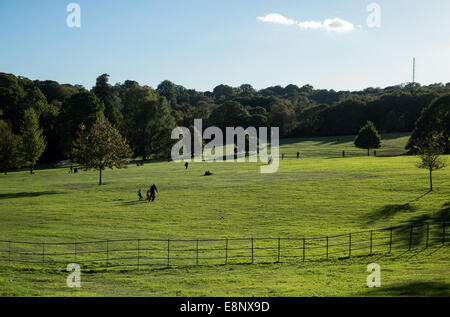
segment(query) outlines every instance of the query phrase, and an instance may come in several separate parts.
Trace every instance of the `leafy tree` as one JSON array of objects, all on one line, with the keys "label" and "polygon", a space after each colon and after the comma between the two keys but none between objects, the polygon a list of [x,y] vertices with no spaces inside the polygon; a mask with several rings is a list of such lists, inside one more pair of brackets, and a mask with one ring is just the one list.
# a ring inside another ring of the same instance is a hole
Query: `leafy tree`
[{"label": "leafy tree", "polygon": [[441,147],[445,154],[450,154],[450,94],[446,94],[434,100],[429,106],[424,109],[416,123],[412,134],[406,147],[406,148],[416,153],[418,148],[423,148],[431,137],[435,137],[436,146]]},{"label": "leafy tree", "polygon": [[272,107],[270,111],[269,118],[271,126],[275,127],[279,127],[280,129],[281,136],[288,136],[291,131],[295,128],[296,120],[296,114],[288,100],[280,100],[279,102],[275,103]]},{"label": "leafy tree", "polygon": [[22,162],[21,157],[22,159],[21,151],[20,151],[22,144],[21,145],[22,140],[21,137],[12,133],[10,124],[9,124],[3,120],[0,120],[0,166],[4,171],[5,176],[9,168],[19,167]]},{"label": "leafy tree", "polygon": [[28,108],[30,109],[25,110],[24,120],[22,130],[22,148],[24,160],[26,164],[29,164],[30,168],[30,173],[33,174],[33,168],[36,163],[39,159],[44,151],[46,147],[45,137],[42,135],[43,131],[39,127],[39,116],[33,108]]},{"label": "leafy tree", "polygon": [[108,121],[112,123],[114,126],[118,126],[120,121],[118,108],[118,104],[120,104],[120,101],[113,88],[108,82],[109,78],[109,74],[101,74],[96,80],[96,85],[92,88],[92,92],[103,102],[104,106],[104,114]]},{"label": "leafy tree", "polygon": [[80,124],[84,124],[88,129],[99,118],[104,116],[104,103],[92,93],[87,91],[84,91],[73,95],[63,104],[63,108],[58,117],[58,133],[60,137],[60,145],[64,154],[69,157],[71,153],[71,146],[77,135],[77,131]]},{"label": "leafy tree", "polygon": [[211,115],[211,123],[219,128],[224,129],[227,127],[236,127],[238,126],[247,127],[249,123],[251,117],[247,110],[239,103],[235,101],[228,101],[223,104],[214,110]]},{"label": "leafy tree", "polygon": [[80,165],[85,170],[95,169],[99,171],[99,185],[102,185],[102,171],[108,168],[121,168],[126,167],[126,159],[133,154],[126,140],[120,133],[107,119],[99,118],[92,126],[88,132],[85,125],[80,125],[80,129],[78,133],[78,137],[73,143],[73,155],[74,161]]},{"label": "leafy tree", "polygon": [[447,166],[446,160],[440,156],[440,147],[438,143],[438,137],[434,136],[428,140],[428,144],[422,143],[419,148],[418,153],[420,160],[417,164],[418,168],[426,169],[429,171],[430,189],[430,193],[433,189],[432,172],[443,168]]},{"label": "leafy tree", "polygon": [[379,134],[375,126],[372,122],[368,121],[364,127],[360,129],[360,130],[354,142],[355,146],[362,149],[367,149],[368,153],[368,156],[370,156],[370,149],[375,149],[380,148],[381,144],[381,139]]}]

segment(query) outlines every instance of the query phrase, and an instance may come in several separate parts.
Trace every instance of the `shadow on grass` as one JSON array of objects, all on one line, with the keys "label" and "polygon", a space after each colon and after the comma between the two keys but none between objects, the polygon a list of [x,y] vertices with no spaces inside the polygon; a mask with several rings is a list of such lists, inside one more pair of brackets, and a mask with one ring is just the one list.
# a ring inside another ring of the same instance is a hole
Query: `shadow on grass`
[{"label": "shadow on grass", "polygon": [[398,204],[386,205],[376,210],[373,214],[369,216],[368,224],[371,225],[378,221],[378,220],[385,219],[392,217],[399,213],[404,212],[415,212],[416,208],[409,203],[405,203],[407,204]]},{"label": "shadow on grass", "polygon": [[0,199],[6,199],[25,198],[30,198],[42,196],[52,195],[61,194],[61,192],[51,191],[46,191],[42,192],[28,192],[14,193],[10,193],[0,194]]},{"label": "shadow on grass", "polygon": [[407,297],[446,297],[450,296],[450,283],[429,281],[415,281],[413,282],[405,283],[401,283],[395,284],[391,286],[383,286],[379,288],[373,288],[367,291],[366,295],[375,297],[382,296]]},{"label": "shadow on grass", "polygon": [[149,202],[145,200],[139,201],[140,200],[136,200],[134,201],[124,202],[119,205],[124,206],[130,206],[140,204],[148,203]]}]

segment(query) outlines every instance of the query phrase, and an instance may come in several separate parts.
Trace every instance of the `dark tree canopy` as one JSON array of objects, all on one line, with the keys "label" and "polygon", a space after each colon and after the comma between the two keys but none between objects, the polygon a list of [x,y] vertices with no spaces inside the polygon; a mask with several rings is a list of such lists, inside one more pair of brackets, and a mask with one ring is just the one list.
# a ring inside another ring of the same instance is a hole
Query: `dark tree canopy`
[{"label": "dark tree canopy", "polygon": [[354,142],[355,146],[362,149],[367,149],[368,151],[368,155],[370,155],[370,149],[375,149],[380,148],[381,144],[381,139],[375,126],[372,122],[368,121],[365,126],[361,128]]},{"label": "dark tree canopy", "polygon": [[424,109],[416,123],[412,134],[406,148],[417,154],[419,148],[423,148],[429,141],[431,137],[435,137],[436,146],[440,147],[443,153],[450,154],[450,93],[434,100],[429,106]]},{"label": "dark tree canopy", "polygon": [[383,88],[372,87],[359,91],[338,91],[314,88],[310,85],[299,86],[291,84],[284,87],[277,85],[259,90],[246,83],[234,87],[223,84],[204,92],[189,89],[168,80],[162,81],[155,90],[130,79],[121,83],[109,84],[109,74],[100,74],[91,90],[79,85],[61,84],[51,80],[32,80],[11,74],[0,73],[0,110],[3,114],[2,119],[10,123],[13,134],[20,135],[25,110],[32,107],[39,116],[39,126],[48,142],[39,162],[52,163],[70,158],[72,141],[76,138],[76,133],[80,124],[84,124],[87,129],[99,118],[107,118],[129,141],[135,156],[154,159],[166,155],[171,144],[167,139],[171,128],[175,125],[191,128],[195,119],[203,119],[203,128],[214,125],[221,127],[232,126],[279,127],[282,137],[302,137],[356,135],[361,127],[368,121],[374,122],[380,133],[409,132],[415,130],[408,148],[413,150],[419,140],[431,133],[440,134],[441,145],[448,151],[448,97],[429,106],[434,99],[450,94],[450,84],[436,84],[425,86],[417,84],[400,85]]}]

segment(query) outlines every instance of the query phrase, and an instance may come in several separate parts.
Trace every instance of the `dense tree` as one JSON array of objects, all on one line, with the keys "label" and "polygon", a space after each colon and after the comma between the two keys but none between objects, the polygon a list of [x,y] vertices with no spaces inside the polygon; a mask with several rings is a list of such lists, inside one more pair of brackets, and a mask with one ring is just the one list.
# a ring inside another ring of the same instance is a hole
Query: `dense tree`
[{"label": "dense tree", "polygon": [[125,138],[120,133],[107,119],[99,118],[91,127],[88,131],[85,125],[81,124],[77,139],[73,142],[73,155],[74,161],[80,165],[85,170],[95,169],[99,171],[99,185],[102,185],[102,172],[107,168],[121,168],[126,167],[126,160],[133,154]]},{"label": "dense tree", "polygon": [[39,116],[33,108],[25,110],[23,125],[22,130],[22,144],[23,158],[25,163],[29,164],[30,170],[30,174],[33,174],[33,168],[36,163],[39,159],[44,151],[46,146],[45,138],[43,135],[42,129],[39,128]]},{"label": "dense tree", "polygon": [[8,123],[3,120],[0,120],[0,166],[3,170],[6,176],[8,169],[18,167],[21,165],[22,161],[22,152],[21,154],[22,141],[21,137],[12,133],[11,127]]},{"label": "dense tree", "polygon": [[272,127],[279,127],[281,136],[284,137],[288,136],[291,131],[295,128],[296,119],[296,115],[294,110],[292,109],[292,105],[287,101],[280,101],[273,105],[270,111],[270,115],[269,117],[270,123]]},{"label": "dense tree", "polygon": [[87,91],[83,91],[73,95],[65,102],[58,118],[58,128],[60,137],[61,147],[64,153],[68,156],[70,156],[72,142],[76,137],[77,130],[80,124],[84,124],[88,129],[99,118],[104,116],[104,107],[103,102],[92,93]]},{"label": "dense tree", "polygon": [[369,157],[370,155],[370,149],[375,149],[380,148],[381,144],[381,139],[379,134],[375,126],[372,122],[368,121],[365,126],[361,128],[354,142],[355,146],[362,149],[367,149],[368,153]]},{"label": "dense tree", "polygon": [[246,127],[249,125],[250,119],[251,117],[247,110],[239,103],[235,101],[227,101],[214,110],[211,115],[211,124],[223,129],[227,127],[235,127],[239,126]]},{"label": "dense tree", "polygon": [[92,92],[103,102],[104,106],[104,114],[108,121],[115,126],[118,126],[120,121],[120,113],[118,108],[120,103],[120,101],[115,90],[113,88],[108,82],[109,78],[109,74],[103,74],[96,79],[96,85],[92,88]]},{"label": "dense tree", "polygon": [[434,100],[429,106],[424,109],[416,123],[412,134],[406,148],[416,153],[420,147],[424,147],[431,137],[434,136],[435,141],[445,154],[450,154],[450,93]]}]

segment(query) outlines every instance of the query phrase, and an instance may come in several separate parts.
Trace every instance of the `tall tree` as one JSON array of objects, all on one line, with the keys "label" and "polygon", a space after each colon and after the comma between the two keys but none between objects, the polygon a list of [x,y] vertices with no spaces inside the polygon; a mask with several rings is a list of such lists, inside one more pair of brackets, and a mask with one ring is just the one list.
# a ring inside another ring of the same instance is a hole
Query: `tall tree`
[{"label": "tall tree", "polygon": [[96,80],[96,85],[92,88],[92,92],[103,102],[104,106],[104,114],[108,121],[115,126],[118,126],[120,121],[118,107],[120,103],[120,100],[117,95],[112,86],[108,83],[109,79],[109,74],[101,74]]},{"label": "tall tree", "polygon": [[36,163],[39,159],[44,151],[46,146],[45,138],[43,135],[43,131],[39,127],[39,118],[37,112],[32,108],[28,108],[30,109],[25,110],[23,126],[22,127],[22,148],[24,160],[26,164],[29,164],[30,168],[30,173],[33,174],[33,168]]},{"label": "tall tree", "polygon": [[443,168],[447,166],[445,159],[440,156],[441,148],[438,143],[438,137],[434,136],[428,139],[428,143],[421,143],[418,149],[418,153],[420,160],[417,164],[418,168],[426,169],[429,171],[430,191],[432,191],[433,187],[432,172]]},{"label": "tall tree", "polygon": [[88,131],[84,125],[80,125],[80,129],[78,133],[78,137],[73,143],[73,155],[74,161],[80,165],[85,170],[95,169],[99,171],[99,185],[102,185],[102,172],[107,168],[121,168],[126,167],[126,159],[131,156],[132,152],[126,140],[120,133],[107,119],[99,118]]},{"label": "tall tree", "polygon": [[21,163],[21,159],[22,157],[20,149],[21,149],[21,137],[12,133],[10,124],[9,124],[3,120],[0,120],[0,166],[4,171],[5,176],[9,168],[19,167]]},{"label": "tall tree", "polygon": [[73,95],[64,103],[58,119],[58,129],[60,138],[61,148],[66,156],[70,156],[73,141],[76,138],[79,125],[84,124],[89,129],[94,122],[99,118],[104,116],[104,106],[102,101],[92,93],[87,91],[83,91]]},{"label": "tall tree", "polygon": [[368,121],[365,126],[361,128],[354,142],[355,146],[362,149],[367,149],[368,153],[368,156],[370,156],[370,149],[377,149],[381,147],[381,139],[379,134],[375,126],[372,122]]},{"label": "tall tree", "polygon": [[426,146],[426,144],[431,137],[434,136],[438,146],[442,148],[444,154],[450,154],[450,94],[446,94],[441,97],[436,99],[427,107],[423,110],[419,118],[415,124],[415,127],[413,132],[406,147],[413,152],[416,152],[418,148]]}]

